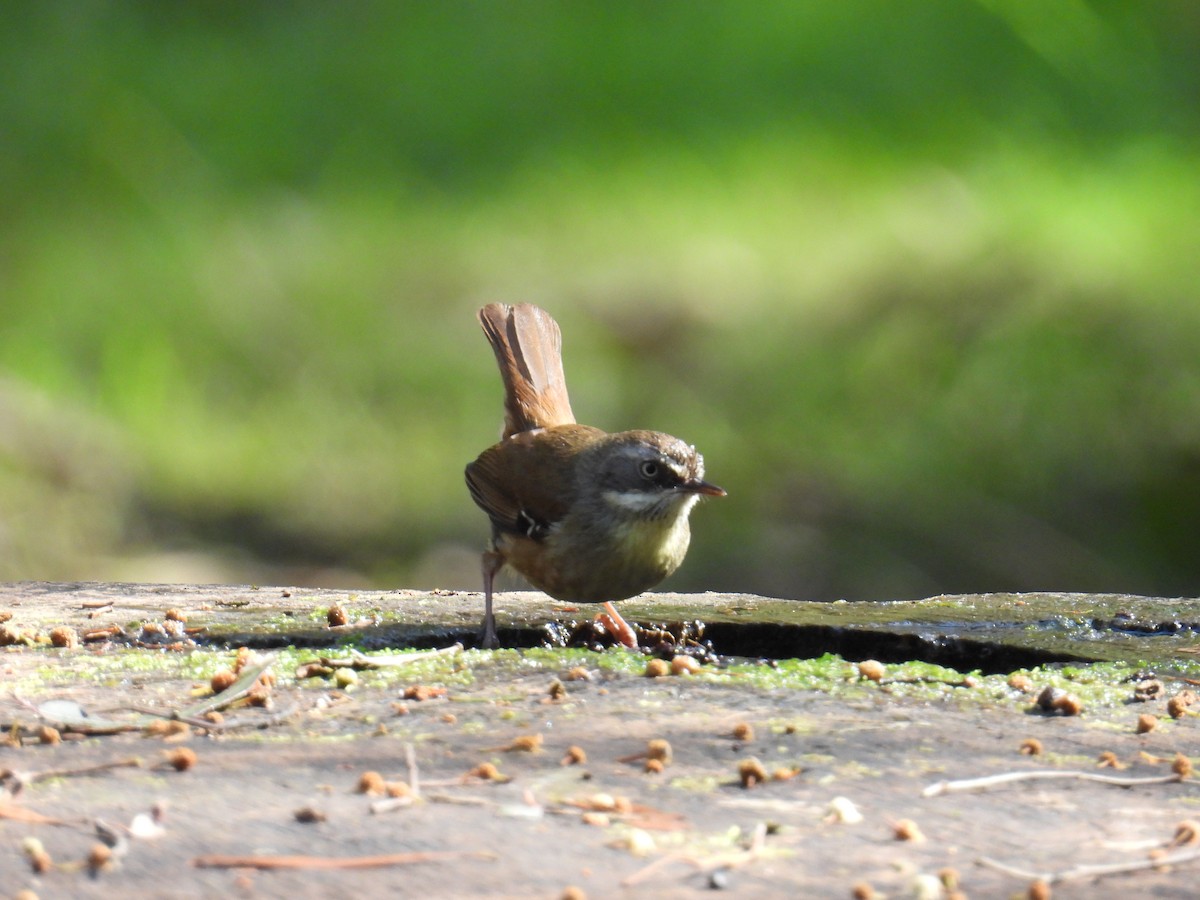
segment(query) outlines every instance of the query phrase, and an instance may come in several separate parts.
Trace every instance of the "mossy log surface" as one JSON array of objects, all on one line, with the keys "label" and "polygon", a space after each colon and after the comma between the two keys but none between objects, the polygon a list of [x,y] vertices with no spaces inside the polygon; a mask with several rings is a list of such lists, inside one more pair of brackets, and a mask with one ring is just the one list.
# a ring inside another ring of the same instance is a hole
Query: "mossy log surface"
[{"label": "mossy log surface", "polygon": [[[22,583],[0,587],[0,814],[0,896],[31,889],[39,896],[560,896],[572,885],[589,897],[684,897],[723,885],[743,896],[851,896],[865,884],[888,896],[930,895],[929,879],[955,878],[967,896],[1022,896],[1036,875],[1052,881],[1056,898],[1111,896],[1193,897],[1199,863],[1191,846],[1171,843],[1200,800],[1194,779],[1171,780],[1173,771],[1199,762],[1196,708],[1187,698],[1200,678],[1196,601],[1070,594],[985,595],[887,603],[803,603],[737,595],[649,595],[621,604],[626,617],[644,626],[701,619],[706,629],[689,674],[646,675],[659,652],[557,646],[571,620],[590,621],[595,608],[569,608],[537,594],[503,594],[497,600],[504,650],[473,650],[482,604],[479,594],[411,591],[355,592],[270,587]],[[264,666],[272,677],[257,697],[226,704],[210,685],[240,656],[247,657],[247,685]],[[1063,780],[1005,781],[984,789],[931,795],[925,789],[944,780],[1052,772]],[[1175,865],[1079,879],[1077,866],[1144,862],[1158,849]],[[417,797],[395,802],[358,792],[367,772]],[[115,859],[90,877],[84,862],[99,839],[117,834]],[[162,832],[152,839],[123,834],[157,808]],[[1073,772],[1153,779],[1124,788],[1069,776]],[[1047,688],[1071,695],[1073,703],[1046,710],[1035,699]],[[660,740],[671,747],[660,771],[647,771],[646,754]],[[29,837],[38,839],[53,865],[34,872]],[[901,821],[913,821],[925,840],[897,840]],[[346,625],[328,625],[331,606],[343,608]]]}]

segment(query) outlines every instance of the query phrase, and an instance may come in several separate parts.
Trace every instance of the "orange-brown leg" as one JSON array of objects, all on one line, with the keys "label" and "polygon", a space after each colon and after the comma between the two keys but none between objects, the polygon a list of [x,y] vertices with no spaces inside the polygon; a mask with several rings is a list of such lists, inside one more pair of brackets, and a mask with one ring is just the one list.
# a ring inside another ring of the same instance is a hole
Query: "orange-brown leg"
[{"label": "orange-brown leg", "polygon": [[626,620],[621,616],[611,602],[604,602],[605,612],[598,614],[596,618],[604,624],[621,645],[631,648],[638,648],[638,643],[636,633]]},{"label": "orange-brown leg", "polygon": [[485,613],[481,643],[481,647],[485,649],[496,649],[499,645],[493,611],[493,584],[495,576],[503,566],[504,558],[500,553],[493,551],[487,551],[482,556],[482,568],[485,596]]}]

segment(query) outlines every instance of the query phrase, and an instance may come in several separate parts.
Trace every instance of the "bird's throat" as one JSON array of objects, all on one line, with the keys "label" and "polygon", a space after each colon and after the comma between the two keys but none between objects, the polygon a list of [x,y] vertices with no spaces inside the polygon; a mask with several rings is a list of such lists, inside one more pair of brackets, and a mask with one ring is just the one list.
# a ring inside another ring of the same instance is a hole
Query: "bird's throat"
[{"label": "bird's throat", "polygon": [[658,578],[666,577],[678,567],[686,554],[690,542],[689,513],[697,498],[690,497],[678,504],[674,504],[661,515],[653,516],[633,516],[623,519],[614,529],[619,550],[618,556],[626,561],[626,568],[659,573]]}]

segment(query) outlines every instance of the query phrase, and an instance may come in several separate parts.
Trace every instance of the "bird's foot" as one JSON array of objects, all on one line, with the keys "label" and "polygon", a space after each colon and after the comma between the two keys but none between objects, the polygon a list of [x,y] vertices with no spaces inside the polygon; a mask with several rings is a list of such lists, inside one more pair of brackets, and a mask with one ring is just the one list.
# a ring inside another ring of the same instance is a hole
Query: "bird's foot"
[{"label": "bird's foot", "polygon": [[493,650],[499,648],[499,641],[493,625],[490,621],[483,631],[480,640],[480,649]]},{"label": "bird's foot", "polygon": [[623,646],[633,649],[638,647],[637,635],[633,628],[618,612],[611,602],[604,603],[605,612],[596,615],[596,621],[600,622],[609,633]]}]

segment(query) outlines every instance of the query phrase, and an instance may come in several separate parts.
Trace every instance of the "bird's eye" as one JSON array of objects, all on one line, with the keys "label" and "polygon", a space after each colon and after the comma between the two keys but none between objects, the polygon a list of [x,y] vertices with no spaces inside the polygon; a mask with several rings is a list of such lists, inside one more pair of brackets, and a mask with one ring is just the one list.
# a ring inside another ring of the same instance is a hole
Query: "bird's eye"
[{"label": "bird's eye", "polygon": [[660,470],[658,462],[651,460],[646,460],[639,464],[639,471],[642,476],[649,480],[655,479],[658,475]]}]

